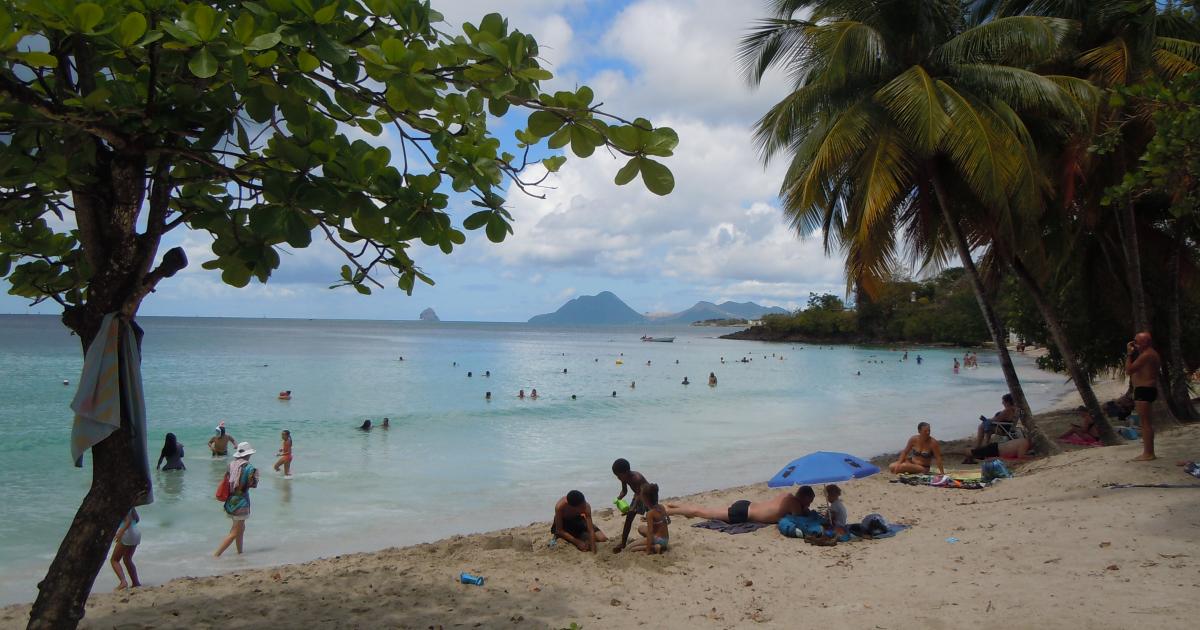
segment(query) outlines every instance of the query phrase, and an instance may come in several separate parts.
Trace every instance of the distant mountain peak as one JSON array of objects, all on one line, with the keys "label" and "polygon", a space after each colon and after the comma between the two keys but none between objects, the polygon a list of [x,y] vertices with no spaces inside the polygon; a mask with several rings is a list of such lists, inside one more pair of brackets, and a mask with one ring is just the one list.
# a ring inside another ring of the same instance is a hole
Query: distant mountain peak
[{"label": "distant mountain peak", "polygon": [[431,306],[425,309],[421,312],[419,316],[419,320],[424,321],[431,321],[435,322],[440,321],[438,316]]},{"label": "distant mountain peak", "polygon": [[788,313],[785,309],[778,307],[764,307],[752,302],[739,303],[727,301],[719,305],[709,301],[700,301],[688,309],[677,313],[654,313],[638,314],[610,291],[602,291],[595,295],[574,297],[554,312],[535,316],[528,323],[559,325],[607,324],[611,325],[648,323],[663,324],[690,324],[697,321],[720,319],[758,319],[769,313]]}]

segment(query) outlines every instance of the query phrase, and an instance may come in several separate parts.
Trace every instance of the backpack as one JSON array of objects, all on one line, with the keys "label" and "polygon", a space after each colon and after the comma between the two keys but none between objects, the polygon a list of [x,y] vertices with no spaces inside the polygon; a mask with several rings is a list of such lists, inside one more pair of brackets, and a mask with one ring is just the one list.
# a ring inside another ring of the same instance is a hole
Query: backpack
[{"label": "backpack", "polygon": [[230,495],[229,478],[229,473],[226,471],[215,492],[215,499],[219,501],[227,501]]},{"label": "backpack", "polygon": [[986,461],[981,464],[981,471],[983,480],[992,480],[1012,477],[1011,473],[1000,459],[996,459]]}]

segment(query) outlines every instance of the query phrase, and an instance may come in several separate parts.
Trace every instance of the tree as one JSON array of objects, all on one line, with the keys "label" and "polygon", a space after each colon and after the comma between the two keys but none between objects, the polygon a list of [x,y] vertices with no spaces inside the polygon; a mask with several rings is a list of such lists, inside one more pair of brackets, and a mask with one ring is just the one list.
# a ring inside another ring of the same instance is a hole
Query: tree
[{"label": "tree", "polygon": [[[440,30],[441,15],[418,0],[250,0],[184,4],[173,0],[19,0],[0,5],[0,275],[11,283],[10,293],[62,304],[64,322],[88,348],[105,313],[116,312],[132,320],[146,295],[188,263],[179,247],[157,256],[162,238],[174,230],[191,229],[211,234],[214,260],[203,264],[233,287],[269,279],[283,249],[308,247],[315,232],[348,259],[337,282],[368,295],[380,274],[392,274],[398,287],[411,294],[416,280],[432,283],[408,253],[416,240],[448,253],[466,241],[464,230],[483,230],[492,242],[511,233],[503,186],[535,194],[538,182],[522,179],[533,156],[569,146],[576,156],[587,157],[600,147],[629,158],[615,180],[624,185],[639,175],[652,192],[665,195],[673,188],[673,175],[657,158],[672,155],[677,134],[638,118],[632,122],[601,112],[589,87],[544,94],[538,86],[553,75],[539,63],[537,41],[493,13],[455,35]],[[74,627],[82,617],[84,604],[118,520],[148,490],[132,471],[127,424],[93,449],[93,482],[43,582],[31,613],[30,628]],[[516,156],[488,129],[488,116],[512,116],[529,111],[525,127],[515,132]],[[477,208],[456,227],[451,207],[465,197]],[[566,158],[552,154],[540,161],[547,171],[557,170]],[[387,130],[398,156],[385,145],[353,137],[379,137]]]},{"label": "tree", "polygon": [[[1037,447],[1046,453],[1060,450],[1037,429],[1007,350],[1007,336],[987,296],[971,251],[985,241],[970,222],[978,211],[1001,223],[1011,214],[1036,204],[1038,175],[1025,117],[1050,115],[1059,120],[1083,121],[1075,93],[1088,89],[1085,81],[1065,76],[1044,76],[1030,69],[1061,55],[1078,28],[1071,20],[1031,16],[1003,18],[968,28],[966,10],[958,0],[778,0],[773,5],[776,15],[743,40],[741,57],[752,83],[780,64],[795,78],[795,89],[758,121],[757,136],[765,161],[785,150],[792,157],[780,192],[787,212],[802,235],[821,230],[828,250],[833,243],[845,249],[849,278],[873,285],[893,265],[896,232],[906,233],[911,247],[924,264],[939,263],[957,252],[998,350],[1008,386],[1025,416]],[[969,200],[956,195],[948,180],[960,180]]]}]

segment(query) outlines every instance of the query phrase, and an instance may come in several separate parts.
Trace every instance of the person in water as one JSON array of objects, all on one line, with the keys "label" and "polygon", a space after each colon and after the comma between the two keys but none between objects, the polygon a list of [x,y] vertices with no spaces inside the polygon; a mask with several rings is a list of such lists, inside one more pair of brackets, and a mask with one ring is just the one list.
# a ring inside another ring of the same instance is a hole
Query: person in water
[{"label": "person in water", "polygon": [[714,372],[710,372],[708,380],[708,385],[711,387],[715,387],[718,383],[717,377],[716,377]]},{"label": "person in water", "polygon": [[281,391],[278,395],[279,400],[291,400],[291,390]]},{"label": "person in water", "polygon": [[657,484],[647,483],[642,486],[639,496],[640,503],[646,507],[643,519],[646,522],[638,527],[638,533],[644,537],[628,546],[629,551],[644,551],[648,554],[663,553],[669,549],[669,533],[668,526],[670,522],[670,518],[665,507],[659,501],[659,488]]},{"label": "person in water", "polygon": [[687,376],[685,376],[681,384],[684,385],[690,385],[690,383]]},{"label": "person in water", "polygon": [[[183,462],[184,454],[184,450],[183,445],[178,443],[176,436],[172,433],[166,433],[164,445],[160,452],[160,456],[156,465],[156,469],[167,470],[185,470],[186,467]],[[165,468],[163,465],[164,460],[167,462]]]},{"label": "person in water", "polygon": [[612,391],[611,397],[617,397],[617,393],[614,389],[614,391]]},{"label": "person in water", "polygon": [[666,511],[668,515],[715,520],[735,524],[750,522],[771,524],[778,523],[782,517],[793,514],[802,516],[812,513],[810,508],[816,494],[811,487],[806,485],[799,488],[794,494],[784,493],[766,501],[752,502],[748,500],[738,500],[726,508],[701,506],[697,504],[681,504],[666,503]]},{"label": "person in water", "polygon": [[227,455],[228,448],[237,444],[233,436],[226,433],[225,421],[221,421],[215,430],[215,435],[207,442],[213,457],[223,457]]},{"label": "person in water", "polygon": [[384,417],[382,421],[380,428],[386,430],[390,428],[390,420],[388,417]]},{"label": "person in water", "polygon": [[292,438],[289,430],[283,430],[281,433],[281,446],[277,454],[279,456],[272,469],[277,472],[282,468],[285,477],[291,477],[290,467],[293,460],[292,449]]},{"label": "person in water", "polygon": [[367,419],[357,428],[362,431],[370,431],[372,427],[372,423],[370,419]]},{"label": "person in water", "polygon": [[953,371],[955,374],[959,373],[960,367],[960,366],[959,362],[957,358],[953,358]]},{"label": "person in water", "polygon": [[583,494],[577,490],[571,490],[556,503],[551,531],[555,538],[560,538],[572,544],[581,551],[597,552],[596,542],[605,542],[608,538],[593,524],[591,507],[587,502]]},{"label": "person in water", "polygon": [[[130,586],[135,587],[141,586],[136,567],[133,562],[133,556],[142,538],[138,526],[140,519],[136,509],[130,509],[122,521],[114,537],[113,551],[110,560],[110,565],[118,578],[119,584],[116,590],[124,590]],[[130,578],[127,584],[125,573],[122,569],[122,563]]]},{"label": "person in water", "polygon": [[917,426],[918,434],[909,438],[898,459],[889,466],[889,470],[894,474],[908,473],[915,474],[923,474],[930,472],[931,466],[935,461],[940,474],[945,474],[939,441],[931,437],[931,425],[927,422],[920,422]]},{"label": "person in water", "polygon": [[243,553],[243,543],[246,522],[250,514],[250,489],[258,486],[258,471],[249,461],[250,456],[256,452],[248,442],[240,442],[228,469],[228,479],[230,495],[224,504],[225,513],[232,521],[231,530],[214,553],[214,557],[219,557],[231,544],[236,543],[237,554]]},{"label": "person in water", "polygon": [[530,398],[532,399],[536,399],[539,397],[536,388],[535,388],[531,390]]},{"label": "person in water", "polygon": [[641,473],[632,470],[629,461],[623,458],[617,458],[612,465],[612,471],[614,475],[621,483],[621,488],[617,500],[623,499],[631,489],[634,496],[629,508],[625,513],[623,529],[620,541],[613,549],[613,553],[618,553],[626,547],[634,519],[637,515],[646,513],[646,505],[641,499],[640,492],[648,482]]},{"label": "person in water", "polygon": [[630,386],[631,389],[636,389],[636,381],[631,381]]},{"label": "person in water", "polygon": [[523,389],[522,388],[519,392],[517,397],[520,399],[524,399],[526,397]]}]

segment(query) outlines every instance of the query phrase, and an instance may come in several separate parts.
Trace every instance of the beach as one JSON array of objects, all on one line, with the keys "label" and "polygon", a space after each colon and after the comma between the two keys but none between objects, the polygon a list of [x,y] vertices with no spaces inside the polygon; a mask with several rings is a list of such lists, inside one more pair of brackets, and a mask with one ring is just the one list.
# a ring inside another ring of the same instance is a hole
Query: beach
[{"label": "beach", "polygon": [[[549,546],[548,522],[410,546],[209,577],[176,579],[165,585],[91,596],[82,627],[271,628],[302,621],[309,628],[470,628],[474,627],[581,628],[909,628],[1072,628],[1193,628],[1200,574],[1200,490],[1187,488],[1104,488],[1109,483],[1200,484],[1174,464],[1200,455],[1200,426],[1187,426],[1160,434],[1157,462],[1130,464],[1140,445],[1081,449],[1013,466],[1016,476],[980,491],[895,485],[887,473],[842,484],[851,521],[873,512],[913,527],[889,539],[851,542],[824,548],[781,536],[774,526],[737,536],[691,527],[694,522],[677,516],[670,525],[672,549],[664,555],[612,554],[610,542],[591,555],[564,544]],[[781,491],[758,484],[698,493],[685,499],[722,506],[741,498],[759,500]],[[600,529],[619,537],[621,520],[611,509],[600,509],[608,494],[592,498]],[[28,604],[0,609],[0,628],[24,627]],[[484,586],[462,585],[457,576],[464,571],[487,577]],[[270,536],[249,521],[248,546]],[[970,469],[956,464],[948,452],[948,469]]]}]

